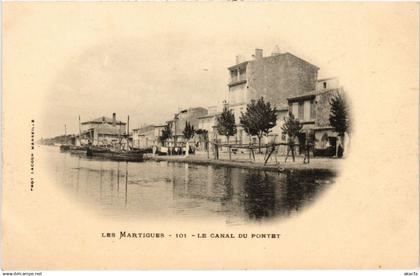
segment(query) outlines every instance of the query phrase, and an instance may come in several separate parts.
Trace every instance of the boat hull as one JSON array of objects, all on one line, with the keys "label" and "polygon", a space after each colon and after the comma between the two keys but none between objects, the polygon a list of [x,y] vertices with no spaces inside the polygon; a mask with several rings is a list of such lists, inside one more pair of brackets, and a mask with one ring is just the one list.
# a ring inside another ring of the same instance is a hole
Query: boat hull
[{"label": "boat hull", "polygon": [[123,161],[136,162],[140,162],[144,160],[143,155],[143,153],[139,151],[114,151],[109,149],[99,148],[95,148],[91,147],[87,149],[87,156],[96,157],[100,157],[106,159],[108,159],[114,161]]},{"label": "boat hull", "polygon": [[71,145],[60,145],[60,151],[65,152],[65,151],[69,151],[71,147]]},{"label": "boat hull", "polygon": [[72,154],[85,154],[87,153],[88,147],[86,146],[71,146],[69,150],[68,151]]}]

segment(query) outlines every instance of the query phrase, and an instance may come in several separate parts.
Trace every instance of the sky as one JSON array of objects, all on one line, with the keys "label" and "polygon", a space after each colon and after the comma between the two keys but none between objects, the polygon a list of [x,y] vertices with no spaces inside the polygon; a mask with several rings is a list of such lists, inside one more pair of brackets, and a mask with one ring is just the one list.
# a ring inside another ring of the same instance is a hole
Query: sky
[{"label": "sky", "polygon": [[[396,44],[412,30],[408,21],[406,26],[400,26],[381,20],[379,24],[368,24],[373,20],[381,18],[376,5],[327,3],[321,4],[302,3],[274,4],[239,3],[235,5],[223,3],[165,3],[128,4],[72,3],[42,5],[8,6],[18,16],[13,20],[5,19],[6,36],[9,42],[6,46],[13,45],[16,56],[26,56],[16,60],[16,68],[26,68],[25,79],[31,92],[39,96],[36,109],[41,123],[37,125],[41,138],[63,134],[65,123],[69,133],[76,133],[78,129],[78,115],[84,121],[103,116],[111,117],[114,111],[120,120],[126,121],[129,114],[131,130],[145,124],[159,124],[171,119],[180,108],[217,105],[227,98],[228,67],[234,64],[236,55],[242,55],[244,59],[250,59],[256,48],[262,48],[265,55],[270,55],[276,45],[284,52],[289,52],[319,67],[319,78],[336,76],[347,90],[357,90],[356,79],[362,83],[370,68],[363,65],[367,56],[374,59],[377,52],[371,52],[368,47],[386,45],[387,54],[401,45]],[[382,30],[393,30],[398,39],[393,44]],[[385,9],[389,16],[398,16],[398,9]],[[399,55],[402,63],[409,56]],[[348,13],[350,7],[355,11]]]}]

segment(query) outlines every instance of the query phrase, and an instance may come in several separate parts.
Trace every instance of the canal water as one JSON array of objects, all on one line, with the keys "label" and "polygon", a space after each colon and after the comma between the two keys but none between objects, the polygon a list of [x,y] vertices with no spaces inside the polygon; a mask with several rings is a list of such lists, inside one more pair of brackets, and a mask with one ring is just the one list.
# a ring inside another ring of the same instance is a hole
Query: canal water
[{"label": "canal water", "polygon": [[60,152],[57,147],[51,147],[43,146],[41,150],[46,155],[52,176],[57,184],[62,186],[71,195],[77,200],[91,208],[97,209],[99,214],[106,216],[164,219],[170,217],[205,219],[213,218],[222,219],[229,224],[240,224],[280,220],[297,215],[309,207],[324,190],[334,182],[334,177],[327,174],[315,174],[307,172],[280,173],[255,170],[207,165],[200,165],[161,161],[162,162],[148,161],[140,163],[120,162],[89,158],[83,156]]}]

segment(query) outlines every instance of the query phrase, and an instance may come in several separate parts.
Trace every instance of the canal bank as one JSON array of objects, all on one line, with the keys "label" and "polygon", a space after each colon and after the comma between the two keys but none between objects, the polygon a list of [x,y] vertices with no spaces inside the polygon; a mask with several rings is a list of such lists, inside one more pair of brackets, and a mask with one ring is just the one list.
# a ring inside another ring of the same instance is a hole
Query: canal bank
[{"label": "canal bank", "polygon": [[230,160],[221,156],[221,159],[216,160],[207,158],[207,155],[203,154],[189,155],[188,157],[179,155],[161,156],[149,154],[144,157],[145,160],[174,162],[206,165],[210,165],[231,167],[262,170],[276,172],[299,171],[315,172],[337,174],[338,167],[343,160],[342,159],[328,158],[311,158],[310,163],[304,164],[302,157],[297,157],[294,163],[291,157],[284,163],[284,157],[278,158],[278,163],[271,161],[264,165],[264,155],[256,156],[256,161],[254,162],[247,161],[245,155],[241,157],[236,156]]}]

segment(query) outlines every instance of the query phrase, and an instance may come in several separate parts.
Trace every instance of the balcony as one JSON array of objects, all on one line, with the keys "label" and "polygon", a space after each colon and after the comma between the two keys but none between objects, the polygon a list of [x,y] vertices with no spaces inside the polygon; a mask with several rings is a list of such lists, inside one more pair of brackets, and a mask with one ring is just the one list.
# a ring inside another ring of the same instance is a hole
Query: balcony
[{"label": "balcony", "polygon": [[245,83],[246,83],[247,79],[246,81],[246,76],[245,74],[243,75],[231,77],[231,80],[229,84],[227,85],[230,87]]}]

